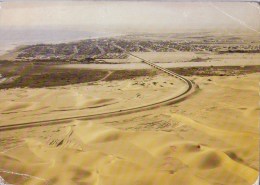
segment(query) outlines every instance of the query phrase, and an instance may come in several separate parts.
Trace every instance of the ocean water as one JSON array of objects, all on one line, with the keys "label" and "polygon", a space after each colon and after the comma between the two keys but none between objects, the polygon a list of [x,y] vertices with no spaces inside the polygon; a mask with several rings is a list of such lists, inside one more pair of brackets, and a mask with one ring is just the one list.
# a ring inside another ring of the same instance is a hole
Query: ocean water
[{"label": "ocean water", "polygon": [[235,3],[229,2],[224,3],[200,2],[191,2],[179,3],[168,1],[139,1],[69,1],[29,1],[25,3],[18,1],[5,1],[0,4],[0,54],[19,45],[29,44],[67,42],[96,37],[111,36],[111,32],[116,33],[174,33],[182,31],[189,32],[192,30],[217,31],[221,33],[224,31],[229,34],[237,33],[237,31],[242,31],[259,34],[260,24],[259,20],[260,14],[259,7],[256,3],[240,2]]},{"label": "ocean water", "polygon": [[0,26],[0,55],[5,53],[13,49],[18,46],[22,45],[26,45],[46,43],[50,43],[54,44],[57,43],[61,43],[75,41],[86,39],[103,37],[114,36],[118,35],[119,34],[104,32],[96,32],[82,31],[70,29],[60,28],[28,28],[24,29],[18,28],[1,28]]},{"label": "ocean water", "polygon": [[260,24],[259,20],[260,14],[260,9],[259,5],[255,3],[243,2],[231,3],[233,2],[190,2],[178,3],[170,1],[86,1],[71,1],[29,1],[25,3],[18,1],[5,1],[0,4],[0,54],[18,45],[26,44],[66,42],[94,37],[111,36],[108,32],[125,33],[175,33],[181,31],[190,32],[191,30],[218,31],[221,33],[224,31],[230,34],[240,31],[259,34]]}]

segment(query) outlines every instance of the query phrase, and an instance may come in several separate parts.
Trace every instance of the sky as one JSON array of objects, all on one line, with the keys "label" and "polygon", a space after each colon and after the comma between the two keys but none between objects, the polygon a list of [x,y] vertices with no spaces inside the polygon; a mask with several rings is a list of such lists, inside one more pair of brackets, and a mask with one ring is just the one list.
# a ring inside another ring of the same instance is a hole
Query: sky
[{"label": "sky", "polygon": [[169,1],[165,2],[148,0],[140,2],[134,1],[83,1],[63,1],[59,0],[53,1],[46,1],[6,0],[1,4],[0,13],[0,28],[11,27],[25,28],[30,27],[34,28],[39,27],[59,27],[74,28],[90,31],[102,30],[124,32],[172,32],[178,30],[242,30],[254,33],[260,33],[260,6],[255,3],[247,2],[227,2],[223,3],[219,2],[188,2],[178,3]]}]

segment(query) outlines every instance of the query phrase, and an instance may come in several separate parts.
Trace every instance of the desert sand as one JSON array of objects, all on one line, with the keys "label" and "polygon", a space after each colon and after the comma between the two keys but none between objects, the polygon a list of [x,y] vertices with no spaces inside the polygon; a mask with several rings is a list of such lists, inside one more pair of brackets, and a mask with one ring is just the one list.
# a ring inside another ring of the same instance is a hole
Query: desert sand
[{"label": "desert sand", "polygon": [[2,90],[0,93],[1,105],[1,125],[5,125],[31,121],[37,121],[74,116],[89,115],[111,111],[121,110],[131,108],[152,104],[175,96],[183,92],[187,88],[184,83],[165,74],[161,74],[154,77],[140,77],[135,79],[109,82],[105,82],[101,81],[75,85],[71,85],[59,87],[41,88],[29,89],[31,88]]},{"label": "desert sand", "polygon": [[[259,138],[257,118],[258,106],[258,82],[259,73],[245,75],[220,77],[215,76],[207,77],[193,76],[189,78],[199,85],[199,90],[190,97],[179,103],[150,110],[122,116],[92,120],[75,120],[59,125],[36,127],[1,132],[0,139],[1,143],[0,148],[0,175],[7,182],[11,184],[41,185],[46,184],[78,185],[83,184],[95,185],[102,184],[108,185],[135,184],[150,185],[154,184],[205,185],[231,184],[236,185],[252,185],[257,178],[259,169],[258,152],[258,142]],[[158,97],[164,98],[171,96],[183,87],[182,83],[161,74],[154,77],[139,77],[134,80],[127,80],[107,82],[97,82],[93,85],[87,84],[74,85],[54,88],[1,90],[1,125],[28,121],[63,117],[66,110],[66,115],[87,114],[122,108],[126,106],[135,106],[158,101]],[[155,86],[153,82],[157,82]]]},{"label": "desert sand", "polygon": [[260,40],[259,3],[249,1],[243,2],[183,2],[179,0],[161,1],[61,1],[0,1],[0,89],[0,185],[253,185],[259,177],[259,108]]}]

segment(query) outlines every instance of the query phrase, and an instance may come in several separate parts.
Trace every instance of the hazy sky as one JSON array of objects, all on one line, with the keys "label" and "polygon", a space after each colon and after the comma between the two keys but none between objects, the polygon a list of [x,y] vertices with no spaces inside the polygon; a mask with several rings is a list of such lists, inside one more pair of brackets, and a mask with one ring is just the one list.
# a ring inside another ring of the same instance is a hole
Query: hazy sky
[{"label": "hazy sky", "polygon": [[58,0],[54,1],[27,1],[27,2],[16,0],[7,0],[1,4],[0,15],[0,27],[46,27],[72,27],[89,31],[98,30],[138,32],[171,32],[175,30],[208,29],[212,30],[217,29],[233,30],[242,29],[251,32],[259,33],[260,29],[260,7],[255,3],[243,2],[228,2],[224,3],[216,2],[210,2],[204,3],[200,2],[192,3],[188,2],[184,3],[168,2],[151,2],[107,1],[62,1]]}]

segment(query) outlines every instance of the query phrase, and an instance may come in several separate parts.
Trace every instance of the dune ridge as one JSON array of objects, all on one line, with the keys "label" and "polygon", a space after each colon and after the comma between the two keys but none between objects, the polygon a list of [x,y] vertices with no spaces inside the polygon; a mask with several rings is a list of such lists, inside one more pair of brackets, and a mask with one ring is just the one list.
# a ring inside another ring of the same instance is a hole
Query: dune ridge
[{"label": "dune ridge", "polygon": [[[140,137],[144,137],[142,132],[124,131],[89,122],[82,124],[82,121],[75,121],[76,127],[65,128],[62,133],[58,133],[60,139],[46,140],[25,139],[23,147],[10,150],[0,154],[2,161],[1,168],[26,174],[32,174],[22,182],[29,184],[42,184],[46,183],[43,179],[50,179],[47,183],[54,184],[109,184],[114,185],[123,183],[128,184],[140,183],[145,184],[171,184],[176,181],[180,184],[203,184],[207,185],[220,183],[219,176],[228,178],[231,184],[249,184],[254,181],[258,173],[257,171],[232,159],[226,154],[220,150],[209,147],[196,142],[176,140],[175,136],[170,133],[152,131],[145,133],[145,138],[149,138],[148,141],[140,141]],[[9,182],[13,181],[13,175],[0,173]],[[16,177],[22,180],[24,177]],[[190,178],[183,178],[188,175]]]},{"label": "dune ridge", "polygon": [[[184,101],[173,105],[161,107],[157,109],[126,115],[89,121],[85,120],[70,121],[63,125],[53,125],[2,132],[0,136],[0,176],[10,184],[33,185],[98,185],[102,184],[109,185],[133,184],[152,185],[170,185],[174,184],[183,185],[218,185],[222,184],[249,185],[254,183],[259,173],[258,146],[259,137],[257,133],[257,103],[258,95],[255,86],[258,82],[256,76],[259,74],[252,74],[241,77],[209,77],[194,77],[193,78],[200,88],[199,92]],[[33,100],[40,95],[46,98],[54,98],[49,95],[55,92],[52,88],[49,94],[47,88],[43,91],[19,91],[8,96],[14,97],[19,96],[14,100],[22,102],[23,96]],[[67,108],[80,102],[79,106],[90,105],[86,102],[82,103],[81,99],[69,98],[75,96],[70,88],[65,88],[68,94],[58,94],[72,101],[67,104],[61,99],[57,99],[58,105],[46,109],[53,110],[58,107]],[[132,88],[126,80],[122,85],[126,95],[128,91],[134,92],[135,96],[127,96],[130,100],[134,99],[138,102],[139,98],[136,94],[137,87]],[[93,105],[100,105],[116,101],[107,97],[102,99],[95,98],[90,99]],[[15,111],[19,111],[17,120],[23,115],[30,115],[38,112],[23,112],[31,109],[22,107]],[[160,89],[147,85],[147,90],[152,89],[169,93],[169,86]],[[8,104],[2,110],[12,107],[12,103]],[[60,112],[53,112],[50,116],[57,116]],[[68,110],[68,114],[73,114],[73,110]],[[252,88],[243,88],[246,84]],[[38,92],[33,95],[27,92]],[[79,91],[86,92],[79,87]],[[84,97],[91,96],[83,94]],[[152,100],[152,96],[147,101]]]}]

